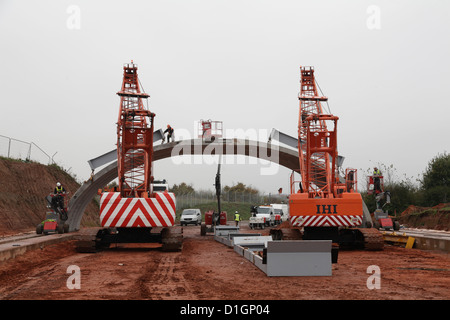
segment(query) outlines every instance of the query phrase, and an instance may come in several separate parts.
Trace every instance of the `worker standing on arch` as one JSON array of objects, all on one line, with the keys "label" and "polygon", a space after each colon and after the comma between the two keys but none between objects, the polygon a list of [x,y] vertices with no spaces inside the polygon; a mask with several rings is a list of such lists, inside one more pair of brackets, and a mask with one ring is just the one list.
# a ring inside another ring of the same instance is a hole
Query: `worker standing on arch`
[{"label": "worker standing on arch", "polygon": [[167,128],[164,132],[164,136],[167,132],[167,143],[169,143],[171,138],[173,143],[174,139],[172,137],[173,135],[174,130],[168,123]]}]

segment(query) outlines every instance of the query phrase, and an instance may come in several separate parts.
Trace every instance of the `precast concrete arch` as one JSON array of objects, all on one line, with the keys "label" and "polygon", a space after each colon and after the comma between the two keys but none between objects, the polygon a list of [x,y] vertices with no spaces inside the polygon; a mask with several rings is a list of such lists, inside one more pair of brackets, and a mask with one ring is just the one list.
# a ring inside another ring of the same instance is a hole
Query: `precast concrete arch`
[{"label": "precast concrete arch", "polygon": [[[270,143],[240,139],[220,139],[216,141],[208,143],[201,139],[192,139],[188,140],[178,141],[154,146],[153,155],[153,160],[156,161],[171,157],[186,155],[242,155],[267,160],[295,171],[299,173],[299,162],[298,151],[293,149]],[[87,206],[97,193],[98,189],[102,188],[114,179],[118,177],[118,168],[117,161],[114,161],[95,174],[92,180],[87,181],[78,189],[69,202],[69,217],[67,221],[69,225],[69,231],[74,231],[79,230],[82,217]]]}]

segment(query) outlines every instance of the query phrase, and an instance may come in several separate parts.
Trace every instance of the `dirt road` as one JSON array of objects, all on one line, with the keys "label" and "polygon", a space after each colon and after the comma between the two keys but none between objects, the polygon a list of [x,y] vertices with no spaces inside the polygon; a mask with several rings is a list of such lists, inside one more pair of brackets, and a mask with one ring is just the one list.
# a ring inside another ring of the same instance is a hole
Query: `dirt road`
[{"label": "dirt road", "polygon": [[[150,246],[117,247],[94,254],[75,253],[75,243],[71,241],[30,252],[0,265],[0,300],[21,300],[25,299],[40,300],[144,300],[298,300],[302,299],[315,300],[377,300],[394,299],[421,300],[450,299],[450,264],[448,255],[389,246],[382,252],[340,251],[338,264],[333,264],[332,277],[269,277],[231,249],[215,241],[211,235],[201,238],[199,227],[184,227],[184,246],[182,252],[167,253]],[[367,273],[367,268],[372,265],[379,266],[381,273],[380,289],[368,289],[367,280],[372,274]],[[78,266],[80,271],[80,289],[69,289],[67,284],[73,271],[68,271],[69,266]]]}]

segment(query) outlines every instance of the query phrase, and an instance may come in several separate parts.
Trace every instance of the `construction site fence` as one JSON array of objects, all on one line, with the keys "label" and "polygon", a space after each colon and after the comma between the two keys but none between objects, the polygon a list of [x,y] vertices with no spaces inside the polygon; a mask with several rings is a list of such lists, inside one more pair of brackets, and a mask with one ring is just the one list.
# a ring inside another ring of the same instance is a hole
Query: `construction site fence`
[{"label": "construction site fence", "polygon": [[41,148],[33,142],[24,141],[10,137],[6,136],[0,135],[0,156],[13,159],[27,161],[32,161],[48,165],[53,163],[53,158],[49,155]]},{"label": "construction site fence", "polygon": [[[248,203],[250,207],[250,205],[260,205],[274,203],[287,203],[287,195],[277,194],[267,194],[243,192],[235,192],[231,191],[229,192],[221,192],[221,202],[238,203]],[[192,193],[182,194],[176,195],[177,208],[179,209],[190,208],[202,204],[214,202],[217,202],[217,197],[215,192],[209,192],[197,191]]]}]

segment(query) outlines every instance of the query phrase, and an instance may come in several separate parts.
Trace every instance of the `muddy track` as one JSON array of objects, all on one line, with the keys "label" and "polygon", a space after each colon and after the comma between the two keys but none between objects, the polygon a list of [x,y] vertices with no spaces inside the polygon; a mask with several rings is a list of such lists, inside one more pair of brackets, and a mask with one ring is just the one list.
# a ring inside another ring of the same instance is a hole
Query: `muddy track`
[{"label": "muddy track", "polygon": [[[97,253],[76,253],[74,240],[30,252],[0,265],[0,300],[138,300],[215,301],[242,300],[383,300],[388,299],[425,300],[450,299],[450,257],[446,254],[388,246],[383,251],[340,251],[338,264],[333,264],[332,277],[268,277],[248,261],[226,246],[215,241],[211,235],[200,237],[200,227],[189,226],[184,228],[184,243],[182,252],[164,252],[154,245],[116,246]],[[380,266],[381,274],[381,289],[371,291],[367,286],[368,275],[367,268],[372,265]],[[69,289],[66,284],[69,276],[66,269],[73,264],[80,268],[81,289]]]}]

